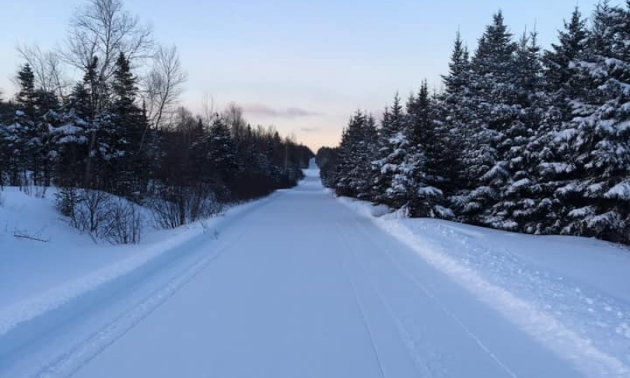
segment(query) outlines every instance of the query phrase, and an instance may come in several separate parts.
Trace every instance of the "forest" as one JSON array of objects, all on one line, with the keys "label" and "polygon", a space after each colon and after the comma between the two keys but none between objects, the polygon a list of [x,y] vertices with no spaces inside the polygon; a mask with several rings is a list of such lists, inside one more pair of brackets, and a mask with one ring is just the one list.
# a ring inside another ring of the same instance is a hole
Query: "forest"
[{"label": "forest", "polygon": [[[142,25],[137,17],[126,11],[120,0],[90,0],[72,16],[67,39],[57,50],[45,51],[36,46],[20,46],[17,51],[25,59],[15,77],[18,90],[14,98],[0,101],[0,186],[15,186],[32,195],[43,196],[49,187],[55,187],[58,209],[70,219],[71,225],[97,238],[104,238],[116,243],[138,242],[141,226],[138,205],[151,208],[156,226],[171,228],[215,214],[226,204],[265,196],[277,189],[295,186],[313,153],[290,137],[282,137],[273,127],[251,126],[244,118],[242,109],[233,103],[220,112],[209,99],[198,99],[204,104],[202,115],[196,115],[179,103],[187,78],[175,47],[161,46],[154,41],[151,29]],[[80,73],[74,81],[68,74],[71,69]]]},{"label": "forest", "polygon": [[426,81],[405,101],[397,94],[378,121],[368,112],[358,111],[350,119],[338,148],[322,148],[317,155],[323,181],[338,194],[387,205],[412,217],[433,217],[505,230],[536,234],[559,234],[595,237],[616,242],[630,243],[630,3],[619,7],[602,0],[587,20],[576,7],[549,49],[542,50],[535,30],[516,36],[511,33],[501,12],[496,13],[480,38],[475,51],[470,52],[457,33],[447,73],[443,78],[443,91],[431,90]]}]

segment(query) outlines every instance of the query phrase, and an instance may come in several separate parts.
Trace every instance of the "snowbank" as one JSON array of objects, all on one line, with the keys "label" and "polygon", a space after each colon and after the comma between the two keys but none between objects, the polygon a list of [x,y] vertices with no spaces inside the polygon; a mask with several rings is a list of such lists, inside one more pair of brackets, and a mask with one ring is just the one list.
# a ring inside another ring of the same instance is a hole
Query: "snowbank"
[{"label": "snowbank", "polygon": [[347,198],[337,198],[345,205],[370,219],[377,225],[409,246],[428,262],[464,287],[556,353],[571,362],[588,376],[630,376],[630,260],[630,250],[618,245],[585,238],[553,236],[532,236],[499,231],[433,219],[410,219],[380,206]]},{"label": "snowbank", "polygon": [[[4,202],[0,209],[0,337],[21,323],[34,319],[141,267],[158,257],[194,239],[214,230],[224,222],[247,210],[260,201],[252,202],[229,209],[225,215],[171,230],[148,230],[139,245],[113,246],[105,243],[96,245],[90,237],[69,227],[54,208],[54,192],[49,192],[45,198],[31,197],[14,188],[7,188],[1,192]],[[40,240],[18,237],[14,235],[28,235]]]}]

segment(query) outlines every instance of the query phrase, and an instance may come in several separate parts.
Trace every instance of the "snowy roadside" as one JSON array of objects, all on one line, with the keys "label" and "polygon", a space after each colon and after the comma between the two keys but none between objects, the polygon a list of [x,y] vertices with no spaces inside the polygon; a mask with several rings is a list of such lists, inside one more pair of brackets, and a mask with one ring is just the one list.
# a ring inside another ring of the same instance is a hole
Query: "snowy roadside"
[{"label": "snowy roadside", "polygon": [[433,219],[408,219],[384,207],[340,196],[339,201],[351,209],[368,218],[378,226],[409,246],[425,260],[488,304],[549,348],[593,376],[626,376],[630,375],[630,268],[630,249],[621,246],[585,238],[551,236],[535,236],[510,233]]},{"label": "snowy roadside", "polygon": [[[70,228],[55,210],[51,193],[42,199],[28,196],[13,188],[8,188],[2,192],[4,201],[0,213],[0,337],[23,323],[35,319],[76,299],[135,271],[161,256],[199,238],[213,238],[220,228],[267,199],[250,202],[230,208],[222,215],[171,230],[149,230],[140,244],[115,246],[104,243],[95,244],[89,236]],[[15,237],[18,232],[39,236],[40,241]]]}]

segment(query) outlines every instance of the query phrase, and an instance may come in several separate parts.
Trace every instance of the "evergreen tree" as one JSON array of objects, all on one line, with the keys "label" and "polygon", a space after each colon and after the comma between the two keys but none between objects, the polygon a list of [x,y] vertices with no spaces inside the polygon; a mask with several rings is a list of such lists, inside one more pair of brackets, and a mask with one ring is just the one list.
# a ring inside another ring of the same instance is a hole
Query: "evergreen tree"
[{"label": "evergreen tree", "polygon": [[27,148],[29,135],[35,126],[32,120],[22,110],[17,110],[11,122],[4,128],[3,137],[3,144],[6,151],[6,169],[8,176],[9,185],[14,186],[20,186],[28,184],[27,172],[30,158],[30,152]]},{"label": "evergreen tree", "polygon": [[553,109],[551,110],[559,113],[553,116],[553,120],[558,123],[570,120],[571,116],[571,108],[566,98],[576,95],[580,88],[580,83],[575,82],[576,77],[574,68],[571,63],[575,60],[583,53],[585,46],[588,33],[586,27],[586,20],[582,18],[579,8],[576,7],[573,12],[570,21],[564,21],[564,30],[558,31],[558,44],[552,44],[550,50],[544,52],[543,59],[546,88],[553,101]]},{"label": "evergreen tree", "polygon": [[407,104],[407,113],[409,117],[409,147],[403,163],[403,171],[407,171],[409,179],[407,183],[409,212],[413,216],[451,218],[453,213],[443,206],[445,202],[444,193],[442,188],[447,187],[447,176],[449,172],[449,162],[446,155],[452,155],[454,151],[450,148],[442,123],[437,122],[437,109],[435,105],[436,100],[431,98],[429,94],[428,84],[425,79],[417,96],[411,96]]},{"label": "evergreen tree", "polygon": [[[7,128],[5,138],[10,154],[8,165],[10,176],[10,184],[18,186],[34,184],[43,184],[40,180],[45,157],[43,153],[44,140],[46,136],[47,130],[40,127],[39,118],[43,115],[38,107],[38,92],[35,88],[33,70],[26,64],[19,70],[16,78],[19,88],[16,98],[17,109],[14,116],[12,124]],[[46,105],[43,101],[41,105]]]},{"label": "evergreen tree", "polygon": [[148,122],[145,112],[136,103],[137,90],[136,79],[131,70],[129,61],[121,51],[116,64],[112,86],[112,104],[111,108],[112,118],[112,129],[108,131],[108,143],[110,150],[107,157],[108,165],[112,170],[110,175],[114,189],[118,193],[126,195],[143,191],[147,181],[146,171],[148,160],[143,152],[139,148],[144,130],[147,128]]},{"label": "evergreen tree", "polygon": [[470,68],[469,63],[469,53],[462,40],[459,30],[456,34],[456,38],[454,44],[449,65],[449,74],[442,76],[443,81],[445,85],[445,91],[447,95],[454,95],[461,94],[466,90],[470,83],[468,79],[468,72]]},{"label": "evergreen tree", "polygon": [[408,120],[399,97],[396,93],[392,107],[385,110],[379,131],[376,155],[372,165],[372,171],[375,177],[372,187],[372,198],[377,202],[396,208],[404,206],[408,201],[408,189],[410,180],[408,171],[409,167],[403,164],[409,143],[407,138],[408,132]]},{"label": "evergreen tree", "polygon": [[336,174],[335,175],[338,179],[335,183],[336,191],[341,195],[351,196],[359,198],[369,199],[371,192],[371,177],[369,174],[373,158],[377,133],[374,120],[371,116],[366,115],[358,110],[350,120],[347,128],[343,131],[341,144],[340,144]]},{"label": "evergreen tree", "polygon": [[102,141],[105,137],[101,123],[107,124],[108,119],[99,113],[104,93],[100,86],[100,82],[98,72],[98,58],[94,56],[84,75],[83,84],[87,98],[81,97],[81,101],[79,105],[84,116],[83,120],[88,141],[85,165],[83,188],[103,188],[104,185],[99,184],[99,178],[95,171],[103,164],[99,162],[101,155],[101,151],[106,151],[108,145],[101,146]]},{"label": "evergreen tree", "polygon": [[338,150],[338,162],[335,167],[334,180],[334,187],[338,195],[355,197],[358,194],[353,192],[351,184],[350,172],[355,163],[353,160],[353,149],[357,142],[359,133],[358,131],[360,118],[358,118],[359,112],[357,114],[351,117],[347,127],[342,130],[341,141]]},{"label": "evergreen tree", "polygon": [[508,182],[508,173],[502,156],[510,147],[504,143],[507,131],[520,114],[520,109],[517,105],[518,98],[514,83],[514,55],[517,46],[512,40],[512,36],[504,22],[503,14],[499,12],[493,16],[493,23],[487,26],[483,35],[479,40],[478,48],[471,63],[470,86],[471,91],[464,106],[469,106],[473,112],[464,132],[466,136],[462,164],[465,168],[464,175],[466,192],[462,195],[455,197],[455,203],[466,221],[474,223],[502,227],[512,226],[498,224],[496,218],[491,215],[491,209],[500,199],[500,188]]},{"label": "evergreen tree", "polygon": [[582,18],[578,8],[573,11],[570,21],[564,23],[564,30],[559,31],[557,44],[552,44],[551,50],[544,52],[542,60],[545,86],[548,97],[546,107],[536,136],[527,149],[536,157],[536,165],[532,164],[534,180],[538,183],[539,195],[534,197],[536,218],[526,226],[526,231],[538,233],[557,233],[561,231],[563,221],[570,210],[566,202],[556,196],[556,191],[570,181],[576,167],[570,158],[570,149],[567,137],[571,132],[569,122],[573,118],[572,97],[578,96],[583,90],[585,86],[584,80],[578,77],[576,68],[572,62],[583,54],[588,34],[586,27],[586,21]]},{"label": "evergreen tree", "polygon": [[207,146],[207,157],[212,177],[214,178],[217,191],[220,198],[228,198],[227,188],[233,178],[237,176],[239,168],[236,152],[236,148],[229,128],[218,116],[213,122],[210,128]]},{"label": "evergreen tree", "polygon": [[65,105],[62,113],[63,125],[52,129],[51,142],[55,147],[56,153],[54,164],[55,166],[55,180],[56,184],[62,187],[81,187],[84,183],[85,166],[88,153],[88,122],[90,122],[90,96],[88,91],[85,86],[85,82],[76,84],[69,98],[68,104]]},{"label": "evergreen tree", "polygon": [[372,198],[373,193],[372,188],[375,178],[373,175],[373,162],[377,155],[379,134],[374,117],[370,114],[366,114],[364,124],[361,131],[361,141],[358,150],[358,157],[357,164],[355,168],[356,174],[356,189],[358,193],[358,198],[368,200]]},{"label": "evergreen tree", "polygon": [[503,139],[499,145],[500,161],[497,165],[503,168],[505,173],[505,180],[499,190],[499,202],[495,204],[491,210],[492,221],[496,227],[515,231],[519,230],[536,231],[531,227],[541,215],[537,210],[535,198],[539,197],[542,191],[536,179],[535,170],[539,163],[537,155],[532,153],[530,146],[537,136],[547,102],[540,58],[540,48],[537,42],[537,33],[528,34],[524,33],[518,45],[514,59],[515,76],[513,83],[516,90],[516,101],[513,105],[518,111],[518,115],[503,133]]},{"label": "evergreen tree", "polygon": [[593,17],[593,25],[583,53],[570,65],[577,70],[577,80],[586,83],[584,91],[571,99],[574,117],[570,122],[564,133],[569,145],[569,159],[576,167],[566,185],[557,189],[557,195],[571,204],[568,216],[572,221],[563,229],[564,233],[604,237],[613,240],[628,240],[630,205],[630,122],[630,72],[630,31],[627,26],[630,20],[629,10],[602,2],[597,7]]},{"label": "evergreen tree", "polygon": [[[487,27],[471,61],[458,33],[455,41],[448,74],[444,76],[445,92],[431,98],[425,82],[417,96],[412,95],[407,104],[407,115],[403,112],[397,97],[392,108],[386,108],[376,142],[370,178],[371,194],[365,198],[397,208],[408,208],[411,216],[435,216],[517,231],[595,236],[611,240],[628,242],[630,233],[630,93],[630,0],[624,9],[604,1],[597,6],[589,31],[577,8],[559,35],[559,42],[542,55],[536,33],[524,34],[518,43],[514,43],[500,12],[494,15],[493,22]],[[324,181],[335,186],[339,194],[362,197],[361,147],[368,138],[362,135],[366,122],[364,116],[358,112],[344,131],[339,149],[319,150],[318,157],[326,167],[321,171]],[[448,199],[457,213],[442,205]]]},{"label": "evergreen tree", "polygon": [[443,132],[443,140],[447,143],[442,152],[448,154],[447,161],[443,162],[443,167],[447,168],[446,173],[442,172],[446,177],[445,188],[453,201],[453,205],[461,210],[466,206],[458,201],[469,186],[469,174],[464,163],[464,150],[472,147],[467,141],[471,141],[475,134],[472,124],[475,118],[472,91],[472,73],[468,51],[463,45],[459,32],[456,36],[449,66],[449,74],[444,76],[445,91],[435,104],[436,121]]},{"label": "evergreen tree", "polygon": [[27,62],[18,72],[16,79],[19,87],[19,90],[16,96],[16,102],[20,111],[25,113],[28,116],[34,118],[36,115],[36,100],[35,81],[34,74],[29,64]]}]

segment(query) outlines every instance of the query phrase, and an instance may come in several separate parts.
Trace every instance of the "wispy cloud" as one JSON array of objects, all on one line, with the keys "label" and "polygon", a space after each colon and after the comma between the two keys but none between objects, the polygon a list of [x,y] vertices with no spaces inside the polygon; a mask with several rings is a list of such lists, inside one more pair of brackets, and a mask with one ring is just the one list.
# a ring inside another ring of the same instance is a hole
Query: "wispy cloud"
[{"label": "wispy cloud", "polygon": [[320,129],[312,127],[301,127],[299,130],[307,133],[320,131]]},{"label": "wispy cloud", "polygon": [[278,108],[274,108],[261,104],[248,104],[243,106],[243,109],[246,114],[262,116],[268,117],[285,118],[312,117],[311,116],[321,115],[321,113],[304,109],[297,107]]}]

